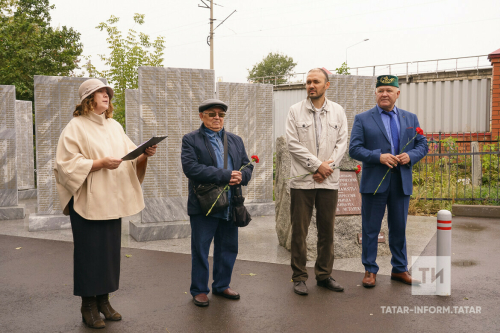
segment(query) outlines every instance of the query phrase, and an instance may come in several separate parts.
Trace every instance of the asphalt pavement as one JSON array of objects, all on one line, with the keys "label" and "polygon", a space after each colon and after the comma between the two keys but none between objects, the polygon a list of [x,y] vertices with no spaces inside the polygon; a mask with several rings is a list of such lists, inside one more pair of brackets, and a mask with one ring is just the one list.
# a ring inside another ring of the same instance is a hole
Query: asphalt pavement
[{"label": "asphalt pavement", "polygon": [[[315,286],[313,269],[309,268],[309,296],[300,296],[293,293],[289,264],[236,260],[231,287],[241,294],[241,299],[236,301],[210,294],[210,307],[196,308],[189,293],[190,275],[190,254],[185,254],[123,247],[120,289],[112,295],[111,303],[125,318],[119,322],[106,322],[107,326],[102,332],[372,332],[500,332],[499,285],[500,279],[500,219],[457,218],[453,218],[452,268],[452,296],[411,296],[411,287],[391,280],[388,275],[378,275],[376,288],[368,289],[361,287],[362,273],[336,270],[331,275],[346,288],[341,294]],[[90,332],[81,321],[80,298],[72,296],[72,258],[73,246],[72,242],[0,235],[0,332]],[[435,235],[424,248],[422,256],[435,256]],[[452,313],[430,313],[441,307],[450,309]]]}]

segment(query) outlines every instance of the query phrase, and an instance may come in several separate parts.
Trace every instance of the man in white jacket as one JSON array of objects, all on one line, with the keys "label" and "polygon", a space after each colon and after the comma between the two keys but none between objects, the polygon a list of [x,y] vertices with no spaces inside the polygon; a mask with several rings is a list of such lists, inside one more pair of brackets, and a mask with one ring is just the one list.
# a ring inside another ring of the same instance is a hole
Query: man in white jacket
[{"label": "man in white jacket", "polygon": [[341,291],[345,289],[331,277],[334,258],[334,224],[338,195],[340,170],[337,168],[347,148],[347,120],[344,109],[339,105],[327,99],[324,94],[330,85],[327,73],[323,69],[317,68],[309,71],[307,76],[306,87],[308,98],[292,106],[287,117],[286,130],[288,147],[291,157],[291,217],[292,229],[291,252],[292,279],[294,283],[294,292],[300,295],[307,295],[308,291],[305,283],[308,277],[306,266],[307,256],[307,248],[306,239],[313,209],[316,206],[316,219],[318,234],[317,250],[318,254],[315,266],[317,285],[335,291]]}]

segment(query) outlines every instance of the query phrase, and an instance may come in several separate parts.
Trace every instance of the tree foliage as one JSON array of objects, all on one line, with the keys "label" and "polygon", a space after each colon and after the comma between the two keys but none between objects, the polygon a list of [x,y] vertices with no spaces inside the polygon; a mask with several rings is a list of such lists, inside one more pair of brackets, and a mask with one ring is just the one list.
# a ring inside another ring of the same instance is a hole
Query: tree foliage
[{"label": "tree foliage", "polygon": [[350,69],[347,65],[347,64],[345,61],[340,67],[335,69],[336,73],[336,74],[343,75],[351,75],[349,71]]},{"label": "tree foliage", "polygon": [[33,100],[33,85],[34,75],[63,76],[74,75],[73,71],[78,68],[78,58],[82,52],[82,45],[79,40],[81,34],[72,29],[65,26],[55,29],[50,26],[51,19],[50,12],[55,6],[49,4],[49,0],[0,0],[0,85],[16,85],[16,98],[23,100]]},{"label": "tree foliage", "polygon": [[[113,117],[125,127],[125,89],[138,89],[138,67],[143,66],[150,66],[161,67],[163,61],[164,37],[160,36],[153,41],[148,35],[129,29],[125,38],[115,25],[120,21],[118,17],[112,16],[105,22],[101,22],[96,28],[102,31],[106,31],[108,36],[107,41],[109,51],[109,55],[101,54],[98,55],[108,69],[100,71],[91,63],[90,57],[85,57],[88,61],[84,66],[91,77],[102,77],[107,78],[109,84],[113,85],[114,93],[113,104],[115,108]],[[145,23],[145,14],[134,14],[135,23],[141,25]]]},{"label": "tree foliage", "polygon": [[[293,58],[280,53],[275,53],[271,52],[258,63],[254,65],[252,69],[248,69],[248,74],[247,78],[249,81],[260,82],[268,82],[272,83],[276,82],[278,84],[286,82],[286,76],[292,73],[293,70],[297,64],[293,60]],[[263,77],[268,77],[264,79]]]}]

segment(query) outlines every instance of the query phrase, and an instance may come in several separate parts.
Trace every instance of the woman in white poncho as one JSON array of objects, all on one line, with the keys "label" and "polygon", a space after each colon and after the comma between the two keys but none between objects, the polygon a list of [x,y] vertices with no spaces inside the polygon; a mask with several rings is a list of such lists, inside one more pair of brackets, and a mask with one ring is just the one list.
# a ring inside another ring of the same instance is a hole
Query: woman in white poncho
[{"label": "woman in white poncho", "polygon": [[112,308],[109,302],[109,293],[116,291],[119,286],[121,234],[121,217],[133,215],[144,209],[144,203],[141,186],[147,168],[147,159],[155,154],[156,146],[148,148],[144,154],[131,161],[124,161],[120,159],[137,146],[128,138],[120,124],[112,119],[113,106],[111,102],[114,90],[97,79],[89,79],[79,87],[80,103],[73,112],[74,117],[61,133],[57,148],[54,172],[61,205],[64,213],[70,216],[74,242],[74,295],[82,297],[82,319],[87,326],[93,328],[102,328],[106,326],[98,312],[102,312],[107,320],[121,320],[121,315]]}]

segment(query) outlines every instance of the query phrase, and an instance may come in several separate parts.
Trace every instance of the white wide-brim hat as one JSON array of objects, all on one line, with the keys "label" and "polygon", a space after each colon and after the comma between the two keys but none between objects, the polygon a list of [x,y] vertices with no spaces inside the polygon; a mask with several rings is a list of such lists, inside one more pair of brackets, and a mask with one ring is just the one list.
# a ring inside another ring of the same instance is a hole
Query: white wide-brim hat
[{"label": "white wide-brim hat", "polygon": [[87,97],[93,93],[94,92],[102,88],[106,88],[108,93],[110,101],[113,98],[114,92],[112,88],[108,85],[104,84],[101,80],[97,79],[88,79],[81,84],[79,88],[80,103]]}]

